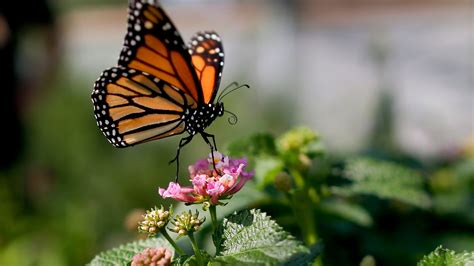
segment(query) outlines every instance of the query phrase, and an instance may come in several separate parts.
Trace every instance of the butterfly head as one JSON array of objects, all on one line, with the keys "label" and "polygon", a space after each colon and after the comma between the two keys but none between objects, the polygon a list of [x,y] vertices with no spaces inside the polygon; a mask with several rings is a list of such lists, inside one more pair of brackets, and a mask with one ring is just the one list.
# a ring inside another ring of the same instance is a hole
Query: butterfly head
[{"label": "butterfly head", "polygon": [[216,115],[219,116],[223,116],[224,112],[224,106],[223,102],[217,102],[215,106]]}]

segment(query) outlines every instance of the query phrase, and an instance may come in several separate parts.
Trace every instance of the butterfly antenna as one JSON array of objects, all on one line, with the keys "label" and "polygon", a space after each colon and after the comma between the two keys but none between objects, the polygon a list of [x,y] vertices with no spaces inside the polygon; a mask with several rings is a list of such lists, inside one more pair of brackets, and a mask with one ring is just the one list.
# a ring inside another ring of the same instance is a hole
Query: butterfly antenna
[{"label": "butterfly antenna", "polygon": [[238,86],[238,83],[234,81],[235,82],[233,82],[227,86],[222,90],[221,91],[218,97],[218,99],[221,99],[221,96],[230,88],[234,86]]},{"label": "butterfly antenna", "polygon": [[232,112],[225,110],[224,111],[224,112],[229,113],[231,115],[228,119],[229,124],[233,125],[237,124],[238,120],[238,118],[236,114]]},{"label": "butterfly antenna", "polygon": [[236,88],[231,89],[231,90],[224,93],[221,93],[221,94],[218,99],[218,102],[220,102],[224,97],[233,92],[236,90],[237,90],[244,87],[249,88],[250,88],[250,86],[246,84],[242,84],[244,85],[237,86]]}]

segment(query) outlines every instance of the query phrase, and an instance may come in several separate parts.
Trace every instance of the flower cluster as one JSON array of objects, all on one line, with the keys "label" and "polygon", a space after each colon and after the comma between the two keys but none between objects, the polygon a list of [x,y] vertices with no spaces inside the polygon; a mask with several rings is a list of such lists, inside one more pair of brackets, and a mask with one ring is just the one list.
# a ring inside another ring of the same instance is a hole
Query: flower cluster
[{"label": "flower cluster", "polygon": [[159,248],[148,248],[141,252],[135,255],[131,263],[131,266],[135,266],[156,265],[163,266],[172,264],[171,263],[172,252],[167,249],[161,247]]},{"label": "flower cluster", "polygon": [[168,188],[159,188],[159,194],[164,198],[173,198],[177,200],[189,203],[200,203],[207,202],[212,205],[222,204],[218,201],[222,199],[227,199],[240,190],[247,181],[253,176],[253,172],[246,172],[247,161],[245,158],[239,159],[231,159],[218,152],[214,152],[207,160],[200,160],[189,167],[190,179],[192,186],[186,187],[181,187],[178,183],[170,182]]},{"label": "flower cluster", "polygon": [[199,213],[196,209],[196,213],[192,214],[191,211],[187,212],[183,212],[182,214],[176,216],[172,222],[171,223],[175,226],[169,229],[174,232],[179,234],[180,235],[187,235],[194,232],[198,230],[201,225],[205,220],[205,217],[200,219],[199,217]]},{"label": "flower cluster", "polygon": [[170,212],[165,210],[163,206],[162,205],[160,209],[156,208],[156,207],[152,209],[147,211],[145,215],[143,215],[143,220],[138,223],[138,228],[139,232],[146,233],[150,235],[151,236],[156,235],[159,230],[160,229],[164,227],[168,223],[170,216]]}]

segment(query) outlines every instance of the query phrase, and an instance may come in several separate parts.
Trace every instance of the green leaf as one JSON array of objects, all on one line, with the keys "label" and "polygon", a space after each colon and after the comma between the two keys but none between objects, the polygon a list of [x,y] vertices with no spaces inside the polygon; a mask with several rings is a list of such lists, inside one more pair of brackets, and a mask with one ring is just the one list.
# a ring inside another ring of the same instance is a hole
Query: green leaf
[{"label": "green leaf", "polygon": [[431,201],[428,195],[424,190],[424,183],[422,178],[417,172],[394,163],[375,160],[367,158],[358,158],[347,161],[346,165],[345,176],[353,182],[349,185],[341,187],[331,187],[331,191],[337,195],[348,196],[363,194],[373,195],[386,199],[393,199],[422,208],[427,208],[431,206]]},{"label": "green leaf", "polygon": [[318,243],[310,247],[310,253],[300,253],[293,256],[286,262],[282,265],[286,266],[289,266],[312,265],[312,264],[318,256],[322,253],[323,249],[323,247],[322,243]]},{"label": "green leaf", "polygon": [[371,226],[373,222],[372,218],[367,210],[359,205],[348,202],[341,200],[328,200],[321,201],[320,209],[326,213],[337,216],[341,218],[362,226],[367,227]]},{"label": "green leaf", "polygon": [[101,253],[96,256],[90,263],[89,266],[122,265],[128,265],[131,261],[134,255],[142,251],[147,248],[164,247],[168,249],[174,253],[174,249],[170,245],[165,239],[158,237],[150,238],[145,240],[141,240],[135,241]]},{"label": "green leaf", "polygon": [[293,237],[282,229],[275,221],[271,220],[269,216],[259,210],[251,209],[253,210],[246,210],[235,213],[224,219],[217,230],[216,239],[217,257],[212,261],[212,265],[230,264],[235,265],[265,265],[283,263],[296,254],[310,254],[309,250]]},{"label": "green leaf", "polygon": [[238,140],[231,143],[227,146],[227,155],[232,156],[249,156],[251,157],[261,155],[275,155],[276,153],[275,139],[271,134],[263,133],[258,133],[260,134],[255,134],[249,137]]},{"label": "green leaf", "polygon": [[474,265],[474,252],[467,252],[465,251],[460,253],[456,253],[455,251],[444,248],[442,246],[438,246],[434,251],[427,255],[422,258],[417,264],[419,266],[453,266]]},{"label": "green leaf", "polygon": [[262,188],[268,185],[273,183],[275,178],[277,174],[284,170],[284,166],[283,162],[276,158],[270,157],[259,158],[256,159],[255,166],[255,180],[259,188]]},{"label": "green leaf", "polygon": [[183,255],[185,256],[180,256],[173,259],[172,264],[172,265],[176,266],[187,265],[191,265],[192,263],[196,264],[194,254],[193,256]]}]

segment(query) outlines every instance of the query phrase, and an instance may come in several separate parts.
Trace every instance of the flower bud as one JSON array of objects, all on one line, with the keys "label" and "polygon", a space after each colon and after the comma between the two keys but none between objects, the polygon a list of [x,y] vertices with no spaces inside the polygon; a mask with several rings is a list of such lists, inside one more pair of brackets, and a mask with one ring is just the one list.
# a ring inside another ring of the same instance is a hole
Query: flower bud
[{"label": "flower bud", "polygon": [[209,210],[208,209],[211,205],[211,203],[207,201],[205,202],[203,202],[202,209],[205,211]]},{"label": "flower bud", "polygon": [[188,235],[188,234],[193,232],[198,231],[201,225],[205,220],[205,217],[204,217],[200,219],[199,217],[199,213],[196,209],[196,211],[193,215],[191,211],[185,212],[179,215],[177,215],[171,223],[175,226],[171,228],[170,229],[170,230],[182,236],[183,235]]},{"label": "flower bud", "polygon": [[165,211],[164,207],[162,205],[159,209],[156,207],[152,209],[147,211],[143,216],[143,220],[138,223],[138,231],[142,233],[145,233],[151,236],[154,236],[160,229],[165,227],[168,222],[170,218],[170,211]]},{"label": "flower bud", "polygon": [[280,172],[275,176],[274,183],[276,188],[281,191],[286,193],[290,191],[292,187],[292,178],[288,173],[284,172]]},{"label": "flower bud", "polygon": [[324,154],[324,148],[317,133],[308,128],[304,127],[300,127],[291,130],[281,136],[277,140],[277,148],[280,154],[287,156],[294,156],[298,157],[298,155],[302,154],[306,156],[308,160],[305,158],[298,158],[303,165],[306,164],[309,159],[313,159]]},{"label": "flower bud", "polygon": [[312,142],[316,141],[320,138],[315,132],[308,128],[304,127],[300,127],[291,130],[286,133],[280,137],[277,141],[277,146],[281,152],[301,152],[306,149],[308,145]]},{"label": "flower bud", "polygon": [[133,257],[131,264],[131,266],[157,265],[170,265],[171,263],[172,254],[171,251],[165,248],[159,247],[161,248],[148,248],[137,254]]}]

